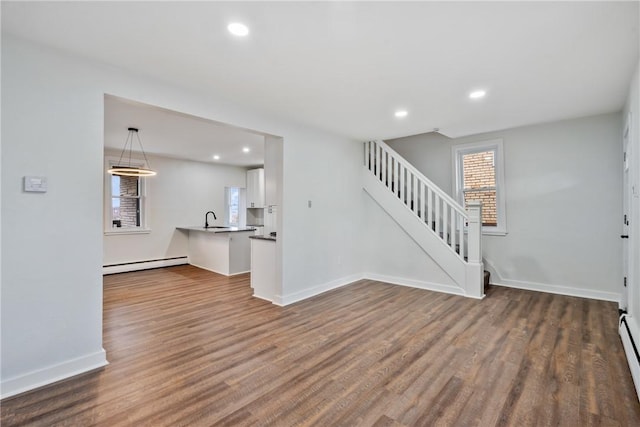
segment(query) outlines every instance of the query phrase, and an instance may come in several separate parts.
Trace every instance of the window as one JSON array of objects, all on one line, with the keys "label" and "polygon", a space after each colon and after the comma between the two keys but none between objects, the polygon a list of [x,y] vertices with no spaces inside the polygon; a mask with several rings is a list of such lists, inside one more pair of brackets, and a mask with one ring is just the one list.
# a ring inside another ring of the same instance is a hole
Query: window
[{"label": "window", "polygon": [[239,226],[239,221],[240,208],[239,206],[240,202],[239,197],[240,189],[236,187],[227,187],[227,194],[226,216],[228,225],[233,226]]},{"label": "window", "polygon": [[123,228],[141,227],[140,177],[120,176],[111,175],[112,205],[111,215],[112,223],[112,227]]},{"label": "window", "polygon": [[[106,202],[105,223],[105,231],[115,233],[149,231],[145,229],[145,199],[144,201],[145,178],[141,177],[119,176],[106,174],[105,183]],[[107,167],[112,166],[112,162],[108,161]]]},{"label": "window", "polygon": [[502,148],[502,139],[483,142],[453,146],[453,156],[455,163],[455,193],[459,202],[466,207],[469,201],[482,201],[483,234],[506,234],[506,226],[504,200],[504,182]]},{"label": "window", "polygon": [[246,225],[246,213],[245,189],[237,187],[225,187],[225,225],[237,227]]}]

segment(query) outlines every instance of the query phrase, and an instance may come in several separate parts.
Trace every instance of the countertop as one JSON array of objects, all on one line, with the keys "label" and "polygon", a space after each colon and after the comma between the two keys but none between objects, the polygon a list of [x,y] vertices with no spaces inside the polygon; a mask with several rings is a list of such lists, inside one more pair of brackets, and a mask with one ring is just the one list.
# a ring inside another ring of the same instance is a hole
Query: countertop
[{"label": "countertop", "polygon": [[209,233],[221,233],[240,232],[244,232],[255,231],[255,228],[251,227],[230,227],[214,226],[210,226],[208,229],[203,226],[186,226],[182,227],[175,227],[180,230],[197,231]]},{"label": "countertop", "polygon": [[251,239],[264,240],[276,242],[276,238],[275,236],[265,235],[253,235],[248,237]]}]

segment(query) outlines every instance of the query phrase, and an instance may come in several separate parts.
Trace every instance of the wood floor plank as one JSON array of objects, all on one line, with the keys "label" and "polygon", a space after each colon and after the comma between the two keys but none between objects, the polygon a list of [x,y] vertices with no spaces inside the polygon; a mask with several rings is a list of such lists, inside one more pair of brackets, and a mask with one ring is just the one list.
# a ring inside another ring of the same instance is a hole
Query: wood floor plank
[{"label": "wood floor plank", "polygon": [[545,425],[576,426],[605,425],[640,426],[640,408],[617,331],[617,308],[614,303],[489,286],[486,299],[478,300],[363,280],[284,308],[252,297],[249,274],[227,277],[186,265],[168,268],[104,276],[103,342],[110,364],[103,369],[0,401],[1,426],[259,426],[398,426],[443,425],[448,426]]}]

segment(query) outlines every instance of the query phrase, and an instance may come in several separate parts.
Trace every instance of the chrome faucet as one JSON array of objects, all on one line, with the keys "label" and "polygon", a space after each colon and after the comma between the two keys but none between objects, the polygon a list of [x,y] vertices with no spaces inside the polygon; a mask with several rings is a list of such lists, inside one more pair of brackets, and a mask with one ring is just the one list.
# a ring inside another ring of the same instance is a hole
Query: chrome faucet
[{"label": "chrome faucet", "polygon": [[207,228],[209,227],[208,220],[208,214],[213,214],[214,218],[214,220],[217,220],[217,218],[214,212],[212,211],[207,211],[205,215],[205,228]]}]

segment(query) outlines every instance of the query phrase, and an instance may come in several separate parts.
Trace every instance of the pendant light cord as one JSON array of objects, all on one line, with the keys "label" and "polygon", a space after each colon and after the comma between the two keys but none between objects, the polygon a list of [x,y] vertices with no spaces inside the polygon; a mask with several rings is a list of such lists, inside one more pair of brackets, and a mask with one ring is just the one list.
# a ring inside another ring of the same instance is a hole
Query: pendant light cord
[{"label": "pendant light cord", "polygon": [[121,163],[127,149],[127,145],[129,148],[129,155],[128,166],[131,167],[132,158],[133,138],[133,133],[135,133],[138,143],[141,149],[142,154],[146,165],[150,170],[150,164],[147,158],[138,133],[138,129],[134,128],[129,128],[129,133],[119,159],[118,161],[118,165],[122,166],[122,163]]},{"label": "pendant light cord", "polygon": [[141,140],[139,137],[138,131],[136,129],[136,137],[137,139],[143,155],[147,168],[151,169],[150,163],[149,162],[146,156],[144,149],[142,145]]}]

